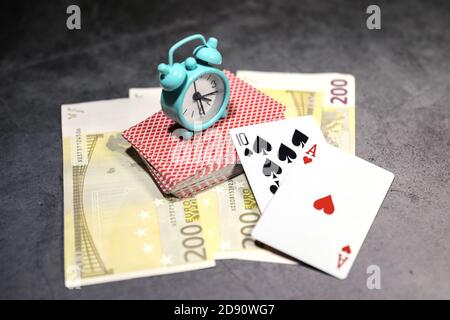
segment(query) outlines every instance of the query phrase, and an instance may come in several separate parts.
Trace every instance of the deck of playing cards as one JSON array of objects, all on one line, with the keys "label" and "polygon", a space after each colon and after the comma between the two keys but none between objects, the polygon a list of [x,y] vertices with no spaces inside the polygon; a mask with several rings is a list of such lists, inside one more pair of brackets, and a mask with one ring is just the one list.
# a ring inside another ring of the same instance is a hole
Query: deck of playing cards
[{"label": "deck of playing cards", "polygon": [[229,135],[229,130],[233,128],[277,120],[284,118],[285,107],[271,98],[240,79],[230,72],[224,71],[230,82],[230,100],[228,106],[228,116],[216,123],[208,129],[194,136],[192,140],[183,140],[172,134],[176,127],[175,122],[164,115],[161,111],[125,131],[123,135],[132,145],[144,161],[150,173],[163,193],[168,194],[181,198],[189,197],[196,193],[233,177],[243,172]]},{"label": "deck of playing cards", "polygon": [[327,144],[312,115],[232,129],[230,133],[249,182],[262,214],[253,232],[253,238],[290,256],[341,279],[346,278],[394,178],[392,173],[359,158]]}]

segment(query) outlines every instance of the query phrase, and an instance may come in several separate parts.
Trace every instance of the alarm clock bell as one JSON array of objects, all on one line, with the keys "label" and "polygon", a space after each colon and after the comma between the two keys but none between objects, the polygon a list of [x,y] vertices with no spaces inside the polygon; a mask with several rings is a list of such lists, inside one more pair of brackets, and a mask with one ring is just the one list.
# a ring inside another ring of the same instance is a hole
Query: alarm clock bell
[{"label": "alarm clock bell", "polygon": [[204,45],[199,46],[195,48],[193,54],[195,58],[190,57],[185,60],[184,67],[182,63],[173,63],[173,55],[174,51],[186,43],[196,39],[200,36],[204,39],[202,35],[194,35],[180,41],[169,50],[169,64],[162,63],[158,65],[158,70],[160,73],[160,83],[163,89],[167,91],[173,91],[183,84],[186,77],[186,69],[191,70],[196,68],[197,61],[201,63],[213,65],[218,65],[222,64],[222,55],[217,49],[218,40],[213,37],[209,38]]},{"label": "alarm clock bell", "polygon": [[216,38],[212,37],[207,40],[206,47],[205,45],[201,46],[199,46],[195,49],[193,53],[196,59],[212,65],[218,65],[222,64],[222,56],[218,50],[217,49],[218,40]]}]

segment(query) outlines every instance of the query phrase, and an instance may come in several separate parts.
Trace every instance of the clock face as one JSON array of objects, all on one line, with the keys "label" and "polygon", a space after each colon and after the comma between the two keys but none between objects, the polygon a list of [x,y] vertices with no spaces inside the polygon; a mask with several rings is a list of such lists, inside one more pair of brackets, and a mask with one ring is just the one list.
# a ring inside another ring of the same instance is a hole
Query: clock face
[{"label": "clock face", "polygon": [[225,84],[221,77],[212,73],[206,73],[201,76],[191,83],[190,87],[187,90],[184,98],[181,112],[188,122],[198,124],[205,123],[214,117],[219,111],[223,103],[225,95]]}]

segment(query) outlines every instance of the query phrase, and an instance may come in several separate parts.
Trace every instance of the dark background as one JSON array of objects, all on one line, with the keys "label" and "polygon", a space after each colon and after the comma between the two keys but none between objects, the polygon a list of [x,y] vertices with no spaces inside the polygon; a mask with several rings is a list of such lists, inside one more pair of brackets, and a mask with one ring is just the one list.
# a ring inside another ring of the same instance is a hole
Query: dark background
[{"label": "dark background", "polygon": [[[228,299],[243,298],[450,298],[450,197],[449,193],[450,151],[450,58],[450,1],[405,1],[373,2],[381,7],[382,30],[370,31],[366,27],[368,1],[181,1],[75,1],[2,2],[0,14],[0,134],[1,138],[0,215],[0,298],[224,298]],[[166,60],[167,48],[182,37],[197,32],[217,37],[226,67],[234,71],[241,69],[292,72],[340,72],[353,74],[356,78],[357,155],[393,172],[396,178],[347,280],[341,281],[310,268],[244,261],[219,261],[213,269],[85,287],[80,290],[66,290],[63,280],[63,230],[62,165],[60,104],[127,96],[128,87],[157,86],[156,65]],[[66,29],[66,9],[69,4],[79,4],[82,12],[82,29],[74,32]],[[382,290],[368,290],[366,268],[372,264],[381,266]]]}]

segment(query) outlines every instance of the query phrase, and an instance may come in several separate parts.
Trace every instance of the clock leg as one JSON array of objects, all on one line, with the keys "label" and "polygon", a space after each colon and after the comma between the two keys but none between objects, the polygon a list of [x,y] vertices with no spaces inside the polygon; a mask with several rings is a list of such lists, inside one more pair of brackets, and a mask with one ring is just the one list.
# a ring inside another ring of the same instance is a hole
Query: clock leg
[{"label": "clock leg", "polygon": [[221,117],[221,118],[225,118],[227,115],[227,109],[225,108]]},{"label": "clock leg", "polygon": [[188,130],[183,128],[180,128],[175,130],[172,133],[172,135],[183,140],[188,140],[192,139],[194,133]]}]

